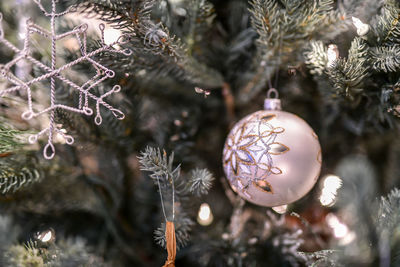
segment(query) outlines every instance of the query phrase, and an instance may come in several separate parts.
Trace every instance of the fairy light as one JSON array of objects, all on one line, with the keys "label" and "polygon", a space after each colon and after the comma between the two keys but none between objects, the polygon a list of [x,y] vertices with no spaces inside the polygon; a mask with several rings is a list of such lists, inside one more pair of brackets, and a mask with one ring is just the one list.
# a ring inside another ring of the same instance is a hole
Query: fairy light
[{"label": "fairy light", "polygon": [[356,237],[356,236],[355,232],[349,230],[348,226],[340,221],[338,217],[332,213],[329,213],[326,217],[326,221],[329,226],[333,230],[333,234],[338,240],[340,245],[346,245],[352,242]]},{"label": "fairy light", "polygon": [[326,206],[332,206],[336,202],[337,194],[337,190],[342,186],[342,182],[341,178],[335,175],[334,175],[328,174],[330,175],[326,175],[323,179],[321,194],[319,198],[321,205]]},{"label": "fairy light", "polygon": [[[56,134],[54,137],[54,142],[57,143],[62,144],[66,144],[65,138],[59,133],[60,134]],[[61,134],[62,133],[67,134],[67,133],[66,129],[60,129]],[[61,127],[62,127],[62,125],[58,126]]]},{"label": "fairy light", "polygon": [[333,175],[329,174],[324,177],[324,188],[332,188],[332,190],[336,190],[340,188],[342,186],[342,182],[341,178],[335,175]]},{"label": "fairy light", "polygon": [[115,43],[121,35],[121,31],[117,30],[118,29],[109,28],[105,28],[104,33],[104,41],[106,45],[109,45]]},{"label": "fairy light", "polygon": [[50,229],[48,230],[47,230],[37,234],[37,239],[44,243],[50,242],[51,241],[55,239],[55,235],[54,230]]},{"label": "fairy light", "polygon": [[206,203],[204,203],[200,206],[198,214],[197,221],[200,225],[207,226],[211,224],[213,220],[213,215],[210,206]]},{"label": "fairy light", "polygon": [[360,19],[356,17],[352,17],[352,21],[354,26],[355,26],[357,30],[357,34],[360,36],[364,36],[365,35],[369,32],[369,28],[370,28],[368,24],[363,23]]},{"label": "fairy light", "polygon": [[328,60],[327,65],[328,67],[332,67],[336,61],[339,57],[339,52],[338,48],[335,44],[331,44],[328,46],[327,55]]},{"label": "fairy light", "polygon": [[336,238],[341,239],[339,238],[344,238],[349,232],[349,230],[347,226],[341,222],[339,220],[337,216],[332,213],[329,213],[326,217],[327,224],[333,229],[333,233]]},{"label": "fairy light", "polygon": [[287,209],[288,206],[286,205],[280,205],[282,206],[277,206],[272,208],[275,212],[279,214],[283,214],[286,213]]}]

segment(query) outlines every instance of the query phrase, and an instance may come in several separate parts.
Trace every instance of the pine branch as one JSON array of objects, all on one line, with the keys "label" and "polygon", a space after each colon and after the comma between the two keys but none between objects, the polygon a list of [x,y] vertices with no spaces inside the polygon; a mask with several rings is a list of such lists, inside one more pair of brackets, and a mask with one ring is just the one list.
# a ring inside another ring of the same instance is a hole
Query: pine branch
[{"label": "pine branch", "polygon": [[25,159],[21,156],[18,160],[13,158],[0,161],[0,189],[2,194],[13,193],[17,191],[23,187],[26,187],[34,183],[40,182],[43,178],[41,171],[35,167],[36,163],[34,157],[30,157]]},{"label": "pine branch", "polygon": [[359,18],[363,21],[369,20],[372,17],[376,15],[379,11],[382,5],[383,0],[343,0],[339,2],[338,1],[339,8],[340,8],[346,12],[349,16],[349,17],[353,16]]},{"label": "pine branch", "polygon": [[[187,46],[178,38],[170,33],[168,29],[161,23],[157,23],[153,22],[150,16],[151,12],[157,2],[153,0],[146,0],[134,1],[129,5],[125,2],[119,5],[118,2],[94,0],[81,1],[79,11],[110,23],[115,27],[120,29],[123,28],[123,33],[129,37],[129,42],[125,46],[133,51],[133,55],[127,58],[121,63],[124,67],[125,72],[135,75],[140,71],[147,70],[153,74],[146,73],[150,80],[157,76],[173,76],[184,82],[188,82],[206,88],[213,88],[222,86],[223,82],[223,78],[217,71],[212,69],[193,58],[188,51]],[[111,61],[115,61],[115,57]]]},{"label": "pine branch", "polygon": [[[172,170],[173,158],[173,152],[168,158],[165,151],[161,152],[159,148],[146,147],[145,151],[142,151],[139,160],[141,166],[141,170],[143,170],[151,172],[150,177],[154,179],[159,186],[160,193],[162,196],[161,201],[163,209],[171,210],[170,206],[175,206],[175,202],[171,202],[171,198],[175,198],[175,201],[179,201],[179,196],[178,191],[170,190],[175,184],[180,174],[180,169],[179,165],[176,169]],[[180,208],[176,207],[175,213],[173,214],[175,227],[176,236],[176,240],[179,247],[184,246],[187,242],[189,238],[189,232],[192,222]],[[163,247],[166,248],[165,231],[165,223],[162,223],[158,229],[154,231],[154,237],[156,242]],[[165,216],[169,216],[167,211],[163,210]],[[174,196],[169,196],[173,194],[177,194]]]},{"label": "pine branch", "polygon": [[385,0],[382,10],[381,15],[376,18],[377,23],[373,26],[375,34],[379,37],[377,40],[379,45],[384,46],[390,46],[396,44],[400,44],[399,40],[400,38],[400,3],[396,0]]},{"label": "pine branch", "polygon": [[[188,218],[186,214],[181,214],[184,216],[181,216],[175,217],[175,222],[174,220],[175,227],[177,246],[177,250],[186,246],[189,240],[190,236],[189,232],[194,224],[192,220]],[[161,226],[154,231],[154,239],[158,245],[162,246],[160,247],[166,248],[165,226],[165,223],[161,223]]]},{"label": "pine branch", "polygon": [[48,266],[69,266],[72,264],[75,266],[90,266],[107,267],[112,266],[117,264],[115,263],[113,264],[105,262],[105,260],[98,255],[94,253],[94,248],[90,247],[84,239],[77,237],[79,238],[69,238],[67,239],[63,238],[52,244],[48,248],[44,248],[45,253],[41,254]]},{"label": "pine branch", "polygon": [[306,50],[304,54],[305,60],[305,64],[310,68],[310,72],[311,74],[320,75],[324,74],[326,70],[328,62],[328,58],[327,53],[328,49],[327,48],[323,43],[322,41],[314,41],[310,43],[310,47]]},{"label": "pine branch", "polygon": [[400,68],[400,45],[393,45],[395,46],[387,47],[376,47],[370,50],[371,57],[371,61],[373,64],[372,66],[374,70],[378,71],[391,72],[395,72],[399,70]]},{"label": "pine branch", "polygon": [[[312,38],[319,34],[320,30],[324,29],[325,35],[334,29],[326,27],[337,23],[342,24],[342,14],[334,10],[334,0],[308,1],[297,1],[289,0],[283,1],[283,9],[278,5],[278,1],[272,0],[255,0],[251,2],[252,9],[249,11],[253,14],[252,23],[254,28],[256,29],[260,36],[258,40],[259,45],[259,49],[264,50],[265,55],[269,49],[273,49],[276,51],[281,50],[283,54],[288,54],[299,49],[306,43],[307,39]],[[343,30],[343,26],[336,30]]]},{"label": "pine branch", "polygon": [[214,180],[214,178],[212,174],[206,169],[199,169],[195,168],[197,169],[192,170],[190,174],[190,178],[187,184],[187,186],[189,189],[190,193],[195,194],[193,195],[199,196],[207,194],[211,187]]},{"label": "pine branch", "polygon": [[[177,243],[180,248],[186,245],[189,239],[189,232],[193,223],[193,222],[183,210],[187,200],[186,196],[188,192],[198,196],[207,193],[210,188],[213,177],[209,171],[196,169],[191,172],[192,176],[186,183],[180,176],[180,168],[179,166],[173,169],[173,153],[168,157],[165,151],[161,152],[159,148],[146,147],[145,149],[138,158],[142,170],[151,172],[150,177],[153,178],[160,188],[162,196],[162,204],[166,207],[175,205],[175,210],[174,219]],[[161,223],[161,227],[154,231],[155,242],[165,248],[166,243],[165,238],[165,223]],[[168,194],[174,194],[175,191],[175,202],[179,202],[180,206],[170,202],[171,196]],[[176,189],[171,193],[170,189],[173,185]]]},{"label": "pine branch", "polygon": [[340,267],[345,266],[340,263],[339,262],[340,253],[339,251],[331,250],[320,250],[322,251],[310,252],[299,252],[299,254],[304,256],[308,259],[307,266],[314,267]]},{"label": "pine branch", "polygon": [[36,267],[49,266],[59,267],[66,266],[112,266],[107,264],[98,256],[89,252],[90,248],[86,245],[84,240],[79,238],[74,239],[62,239],[54,243],[44,244],[40,245],[40,240],[36,241],[30,240],[24,244],[15,244],[9,247],[5,248],[2,257],[3,258],[2,263],[8,266],[38,266]]},{"label": "pine branch", "polygon": [[[56,110],[55,113],[55,119],[65,127],[69,129],[69,133],[74,136],[79,136],[78,142],[86,140],[94,140],[94,137],[90,127],[87,121],[81,116],[77,115],[73,113],[66,112],[63,110]],[[110,117],[109,113],[106,113],[102,116],[106,117]]]},{"label": "pine branch", "polygon": [[395,229],[399,227],[400,223],[400,189],[395,188],[386,197],[382,197],[378,213],[377,220],[378,229],[382,232],[383,231],[388,231],[389,233],[393,233]]},{"label": "pine branch", "polygon": [[316,39],[331,38],[346,29],[345,16],[338,11],[334,9],[334,0],[308,1],[304,1],[288,0],[282,1],[282,6],[275,0],[251,0],[252,25],[256,30],[259,35],[257,42],[258,46],[258,53],[256,65],[257,69],[253,79],[245,86],[241,93],[255,95],[264,85],[266,80],[270,79],[274,71],[275,67],[289,62],[296,63],[296,58],[291,55],[296,51],[302,50],[306,43],[311,40]]},{"label": "pine branch", "polygon": [[189,18],[189,31],[185,39],[187,47],[187,53],[192,56],[194,47],[199,40],[204,40],[204,35],[209,28],[215,16],[214,9],[213,5],[209,2],[205,0],[189,0],[187,4],[186,4],[188,11],[187,17]]},{"label": "pine branch", "polygon": [[[91,1],[83,0],[77,0],[73,3],[77,6],[78,11],[85,14],[90,18],[102,18],[100,19],[112,25],[117,29],[122,30],[127,33],[133,33],[134,31],[133,23],[135,23],[138,16],[142,16],[147,14],[148,9],[139,9],[138,7],[141,3],[146,1],[114,0],[89,0]],[[142,10],[143,12],[139,13],[135,13],[136,10]]]},{"label": "pine branch", "polygon": [[349,55],[347,60],[343,59],[339,59],[331,66],[327,69],[326,73],[333,84],[335,90],[338,95],[344,95],[352,101],[364,90],[364,79],[370,75],[369,70],[368,46],[367,46],[365,41],[357,36],[353,41],[349,50]]},{"label": "pine branch", "polygon": [[10,126],[0,122],[0,156],[1,158],[1,154],[5,154],[13,152],[19,149],[23,146],[24,143],[21,137],[24,135],[24,132],[17,130],[14,129]]},{"label": "pine branch", "polygon": [[173,171],[172,169],[174,154],[173,152],[168,158],[166,151],[161,152],[159,148],[146,147],[145,151],[142,151],[140,156],[138,158],[141,166],[140,169],[144,171],[148,171],[151,172],[150,177],[155,180],[155,182],[159,179],[167,180],[169,182],[175,181],[180,174],[180,166],[176,167]]},{"label": "pine branch", "polygon": [[5,252],[3,257],[5,258],[4,263],[10,266],[46,266],[40,252],[40,251],[36,246],[33,241],[29,241],[24,245],[13,245]]},{"label": "pine branch", "polygon": [[[340,58],[328,66],[327,51],[322,42],[312,42],[309,48],[304,55],[306,60],[305,61],[311,73],[321,76],[316,78],[317,82],[321,85],[323,79],[327,79],[332,85],[336,95],[340,95],[345,97],[352,102],[353,107],[360,107],[361,95],[368,97],[368,103],[363,103],[367,116],[359,123],[363,125],[365,121],[372,122],[375,127],[379,127],[383,123],[387,124],[391,128],[397,126],[394,118],[388,111],[396,115],[397,111],[397,97],[393,90],[397,86],[393,85],[393,79],[398,79],[395,73],[400,69],[400,51],[397,38],[398,14],[400,5],[397,1],[385,1],[382,10],[382,15],[373,20],[371,25],[376,34],[370,32],[367,36],[360,37],[356,37],[353,41],[349,50],[347,59]],[[380,72],[389,73],[383,80],[378,77],[385,77]],[[371,88],[377,84],[379,84],[379,88]],[[369,90],[365,90],[367,85]],[[330,94],[328,98],[332,98]]]}]

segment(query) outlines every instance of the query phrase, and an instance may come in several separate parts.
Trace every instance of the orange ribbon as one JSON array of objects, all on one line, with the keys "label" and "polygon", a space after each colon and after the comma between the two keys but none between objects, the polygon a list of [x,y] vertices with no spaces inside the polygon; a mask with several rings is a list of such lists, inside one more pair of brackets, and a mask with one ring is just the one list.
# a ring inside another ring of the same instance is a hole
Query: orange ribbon
[{"label": "orange ribbon", "polygon": [[167,247],[168,257],[163,267],[175,267],[176,249],[176,242],[175,231],[175,227],[173,222],[167,221],[166,224],[166,233],[165,231],[166,241]]}]

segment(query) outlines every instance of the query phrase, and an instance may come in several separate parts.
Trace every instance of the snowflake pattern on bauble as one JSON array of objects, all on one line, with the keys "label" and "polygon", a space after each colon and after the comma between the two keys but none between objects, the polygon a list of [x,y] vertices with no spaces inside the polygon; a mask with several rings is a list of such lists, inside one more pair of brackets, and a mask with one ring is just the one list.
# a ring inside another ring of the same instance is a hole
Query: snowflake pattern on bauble
[{"label": "snowflake pattern on bauble", "polygon": [[276,141],[277,136],[286,130],[281,127],[274,127],[268,122],[277,116],[273,114],[265,114],[265,110],[253,114],[245,118],[241,121],[231,130],[224,147],[223,157],[224,167],[231,184],[234,188],[244,193],[247,197],[252,198],[247,192],[247,188],[252,184],[257,188],[268,193],[273,193],[273,188],[267,180],[267,177],[273,174],[277,175],[282,173],[281,169],[273,164],[273,155],[279,155],[288,152],[289,148],[285,145]]}]

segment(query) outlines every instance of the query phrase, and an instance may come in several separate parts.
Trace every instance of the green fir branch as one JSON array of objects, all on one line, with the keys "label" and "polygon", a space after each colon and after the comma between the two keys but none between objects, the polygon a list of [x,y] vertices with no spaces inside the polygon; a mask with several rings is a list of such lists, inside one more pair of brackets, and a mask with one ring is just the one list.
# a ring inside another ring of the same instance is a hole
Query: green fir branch
[{"label": "green fir branch", "polygon": [[[288,0],[282,1],[283,7],[274,0],[254,0],[251,2],[252,24],[260,36],[258,42],[260,50],[264,50],[264,54],[273,49],[276,51],[280,50],[284,54],[289,54],[301,48],[306,43],[308,39],[313,38],[324,28],[324,33],[328,33],[330,28],[326,29],[337,23],[342,24],[342,20],[343,15],[334,9],[334,0],[306,1],[298,1]],[[343,27],[338,28],[343,30]]]},{"label": "green fir branch", "polygon": [[310,73],[316,75],[323,75],[326,70],[328,62],[328,58],[327,53],[328,49],[327,48],[323,43],[322,41],[312,41],[310,44],[309,48],[305,51],[304,55],[305,59],[305,63],[310,70]]},{"label": "green fir branch", "polygon": [[381,13],[381,15],[376,18],[377,23],[373,26],[375,34],[378,36],[377,40],[379,45],[384,46],[389,46],[395,44],[400,44],[400,3],[396,0],[385,0]]},{"label": "green fir branch", "polygon": [[141,166],[140,168],[142,171],[146,171],[151,172],[150,177],[156,181],[159,179],[164,179],[170,181],[168,182],[175,181],[180,174],[180,165],[173,170],[173,166],[174,152],[168,157],[166,152],[163,149],[162,153],[158,147],[157,149],[152,147],[146,147],[144,151],[143,150],[138,158]]},{"label": "green fir branch", "polygon": [[138,14],[134,12],[136,7],[143,1],[117,0],[105,0],[107,1],[99,0],[76,0],[74,4],[76,5],[78,11],[85,14],[89,17],[99,18],[105,22],[111,24],[114,28],[122,30],[127,33],[133,33],[134,29],[133,24],[135,22],[135,18]]},{"label": "green fir branch", "polygon": [[[158,148],[146,147],[144,151],[142,151],[139,157],[140,169],[142,170],[151,172],[150,176],[158,184],[161,180],[160,187],[163,206],[168,207],[174,205],[176,206],[173,220],[175,225],[176,237],[177,243],[180,248],[186,245],[189,239],[189,232],[193,224],[193,222],[185,212],[183,209],[187,201],[187,195],[189,192],[196,196],[207,193],[211,186],[213,179],[213,177],[209,171],[204,169],[196,169],[191,172],[191,178],[187,180],[183,179],[180,175],[180,165],[173,170],[173,153],[168,157],[166,151],[162,151]],[[165,223],[161,223],[161,227],[154,231],[155,242],[165,248],[166,244],[165,237]],[[170,189],[173,185],[175,188],[175,203],[171,203]],[[180,205],[175,205],[177,201],[182,204]]]},{"label": "green fir branch", "polygon": [[256,71],[252,78],[242,90],[240,97],[247,101],[261,89],[279,66],[289,63],[297,64],[297,57],[292,55],[297,51],[301,51],[310,40],[321,39],[329,39],[344,31],[347,27],[344,14],[334,9],[335,5],[333,0],[308,1],[284,0],[286,1],[268,0],[254,0],[250,2],[251,7],[250,11],[252,15],[252,25],[259,35],[257,42],[257,48],[258,54],[255,61]]},{"label": "green fir branch", "polygon": [[5,250],[2,256],[2,263],[8,266],[21,266],[44,267],[82,266],[96,266],[101,267],[112,266],[106,263],[99,257],[91,252],[91,248],[87,246],[85,240],[78,238],[74,239],[62,239],[56,243],[52,243],[43,245],[39,245],[40,242],[30,240],[24,244],[14,244]]},{"label": "green fir branch", "polygon": [[340,256],[340,252],[336,250],[319,250],[321,251],[311,252],[299,252],[300,255],[302,255],[308,259],[307,266],[314,267],[341,267],[343,266],[338,260]]},{"label": "green fir branch", "polygon": [[9,248],[5,252],[3,257],[5,258],[4,262],[10,266],[34,266],[41,267],[46,265],[42,257],[41,253],[39,249],[33,241],[29,241],[24,245],[14,245]]},{"label": "green fir branch", "polygon": [[24,143],[21,137],[24,133],[24,132],[17,130],[13,129],[11,126],[4,124],[0,122],[0,154],[10,153],[18,150],[22,147]]},{"label": "green fir branch", "polygon": [[377,218],[378,220],[378,228],[381,232],[385,230],[391,233],[393,233],[397,227],[400,235],[400,189],[394,188],[386,197],[382,197],[381,200]]},{"label": "green fir branch", "polygon": [[[220,73],[193,58],[189,48],[178,38],[169,32],[168,28],[161,23],[155,23],[151,18],[151,11],[158,2],[153,0],[143,1],[132,1],[130,5],[124,1],[120,4],[112,1],[88,0],[80,2],[78,10],[85,14],[105,21],[109,23],[117,29],[122,29],[129,41],[125,46],[133,52],[132,56],[123,58],[121,62],[118,56],[117,61],[123,64],[125,73],[136,75],[144,70],[148,70],[147,76],[151,76],[149,80],[157,76],[172,76],[184,82],[188,82],[206,88],[214,88],[222,86],[223,79]],[[110,57],[110,64],[116,61],[116,57]]]},{"label": "green fir branch", "polygon": [[21,158],[20,160],[13,159],[7,159],[0,161],[0,191],[2,194],[13,193],[17,191],[23,187],[26,187],[34,183],[40,182],[43,178],[41,171],[35,166],[34,159],[35,158],[31,157],[26,159]]},{"label": "green fir branch", "polygon": [[[175,226],[175,232],[177,244],[177,250],[186,246],[190,238],[190,234],[189,233],[194,223],[190,218],[188,218],[186,214],[181,214],[184,216],[180,216],[176,217],[174,222]],[[160,247],[166,248],[165,225],[165,223],[161,223],[161,226],[154,231],[154,239],[158,245],[162,246]]]},{"label": "green fir branch", "polygon": [[387,47],[384,46],[380,47],[376,47],[372,49],[371,48],[370,54],[371,56],[372,68],[377,71],[391,72],[395,72],[399,70],[400,68],[400,45],[393,45],[395,46]]},{"label": "green fir branch", "polygon": [[370,75],[369,69],[370,71],[368,52],[368,47],[364,39],[357,37],[352,41],[347,60],[340,58],[327,68],[327,74],[334,87],[336,94],[346,96],[349,100],[354,101],[364,90],[364,79]]},{"label": "green fir branch", "polygon": [[209,2],[205,0],[189,0],[186,5],[188,10],[188,15],[187,16],[189,20],[189,31],[185,39],[188,54],[192,55],[194,47],[198,40],[204,39],[204,35],[209,28],[215,16],[214,9],[213,5]]},{"label": "green fir branch", "polygon": [[198,169],[196,168],[190,172],[190,178],[187,183],[187,187],[189,188],[190,193],[191,193],[197,196],[206,195],[210,189],[214,180],[214,178],[212,174],[206,169]]}]

